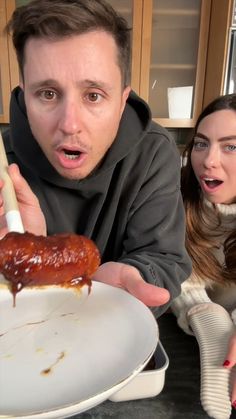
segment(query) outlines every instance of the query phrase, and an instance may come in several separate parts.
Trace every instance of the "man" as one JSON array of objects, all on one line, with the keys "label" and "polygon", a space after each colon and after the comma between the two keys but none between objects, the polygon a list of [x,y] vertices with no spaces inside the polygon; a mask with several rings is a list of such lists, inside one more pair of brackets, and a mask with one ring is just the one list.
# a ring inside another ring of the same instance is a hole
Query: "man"
[{"label": "man", "polygon": [[184,216],[179,183],[180,172],[178,150],[166,131],[152,122],[149,107],[131,91],[128,82],[130,47],[130,35],[126,22],[103,0],[36,0],[16,10],[9,25],[17,53],[21,77],[20,88],[14,89],[11,100],[11,111],[10,132],[4,137],[9,163],[18,163],[21,174],[15,165],[10,166],[9,171],[13,181],[18,199],[25,229],[36,234],[50,234],[62,232],[73,232],[86,235],[95,241],[102,255],[102,264],[93,278],[125,289],[150,306],[156,306],[156,314],[160,315],[168,306],[167,301],[179,295],[181,283],[190,275],[190,262],[184,246]]}]

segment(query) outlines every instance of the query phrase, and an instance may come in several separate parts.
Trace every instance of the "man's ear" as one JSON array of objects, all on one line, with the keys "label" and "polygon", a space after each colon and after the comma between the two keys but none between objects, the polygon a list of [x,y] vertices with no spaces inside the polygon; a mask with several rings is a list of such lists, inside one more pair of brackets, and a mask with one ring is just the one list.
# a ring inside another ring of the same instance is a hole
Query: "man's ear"
[{"label": "man's ear", "polygon": [[24,89],[24,84],[22,75],[20,75],[19,84],[20,87],[23,91]]},{"label": "man's ear", "polygon": [[125,107],[125,105],[131,90],[131,87],[130,86],[126,86],[123,91],[122,96],[122,101],[121,114],[122,114]]},{"label": "man's ear", "polygon": [[127,100],[131,90],[131,86],[126,86],[123,92],[123,97],[125,101]]}]

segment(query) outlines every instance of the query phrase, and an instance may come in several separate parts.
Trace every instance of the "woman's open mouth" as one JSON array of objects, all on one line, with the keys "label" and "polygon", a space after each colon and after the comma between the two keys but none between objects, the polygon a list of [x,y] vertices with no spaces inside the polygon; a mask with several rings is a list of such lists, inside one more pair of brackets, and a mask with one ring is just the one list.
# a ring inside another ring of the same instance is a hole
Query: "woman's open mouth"
[{"label": "woman's open mouth", "polygon": [[221,187],[224,183],[225,182],[220,179],[206,176],[202,175],[204,176],[200,176],[199,180],[203,192],[210,195],[217,193],[221,188]]},{"label": "woman's open mouth", "polygon": [[217,187],[223,183],[223,181],[217,179],[205,178],[203,180],[207,186],[208,188],[213,189]]}]

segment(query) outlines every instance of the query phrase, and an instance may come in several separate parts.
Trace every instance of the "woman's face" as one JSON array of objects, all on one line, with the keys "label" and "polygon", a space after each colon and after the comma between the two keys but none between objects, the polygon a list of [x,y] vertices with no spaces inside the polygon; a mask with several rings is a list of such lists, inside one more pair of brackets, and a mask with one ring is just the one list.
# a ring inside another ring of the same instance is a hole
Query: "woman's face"
[{"label": "woman's face", "polygon": [[191,155],[191,161],[194,172],[204,195],[210,202],[215,203],[227,204],[236,203],[236,111],[230,110],[219,110],[207,116],[200,122],[194,139],[194,143]]}]

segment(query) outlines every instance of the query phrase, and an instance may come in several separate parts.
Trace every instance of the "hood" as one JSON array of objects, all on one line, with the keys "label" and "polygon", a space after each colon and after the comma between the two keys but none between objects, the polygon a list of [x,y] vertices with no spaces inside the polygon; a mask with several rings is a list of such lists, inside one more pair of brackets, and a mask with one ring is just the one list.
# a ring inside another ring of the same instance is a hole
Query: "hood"
[{"label": "hood", "polygon": [[10,106],[10,138],[9,151],[13,151],[17,157],[25,166],[45,180],[56,185],[73,189],[77,187],[79,182],[86,182],[87,179],[96,177],[105,171],[109,170],[113,167],[136,147],[146,133],[151,123],[151,113],[147,104],[132,91],[129,96],[121,119],[120,126],[115,139],[112,145],[105,155],[103,160],[97,169],[85,179],[79,180],[68,180],[59,175],[47,159],[39,146],[32,133],[27,118],[27,112],[24,100],[24,94],[21,88],[17,87],[12,91]]}]

